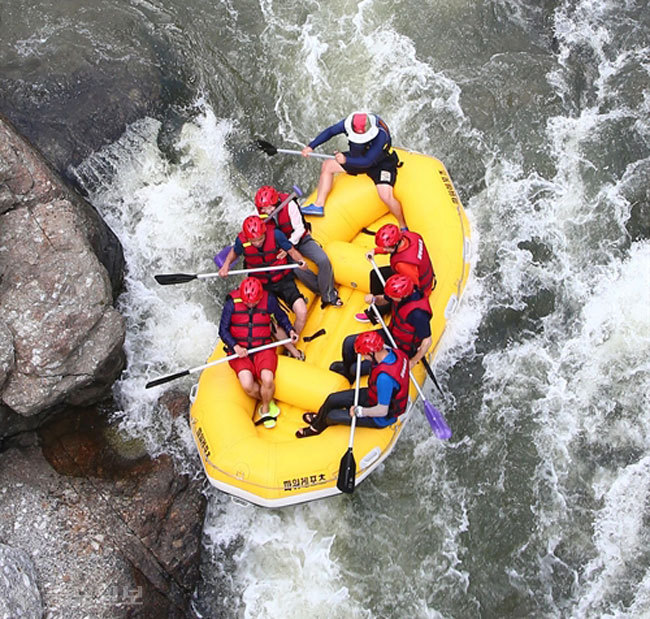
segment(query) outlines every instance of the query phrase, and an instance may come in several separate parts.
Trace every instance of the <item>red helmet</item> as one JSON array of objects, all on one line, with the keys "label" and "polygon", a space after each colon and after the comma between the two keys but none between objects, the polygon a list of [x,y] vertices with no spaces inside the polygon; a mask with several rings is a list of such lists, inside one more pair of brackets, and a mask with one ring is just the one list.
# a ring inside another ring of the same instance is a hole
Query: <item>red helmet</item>
[{"label": "red helmet", "polygon": [[354,343],[354,349],[357,354],[370,354],[380,351],[384,346],[384,340],[378,331],[368,331],[357,336]]},{"label": "red helmet", "polygon": [[400,241],[402,237],[402,234],[397,226],[393,224],[386,224],[379,228],[375,235],[375,244],[379,249],[383,249],[397,245]]},{"label": "red helmet", "polygon": [[239,292],[240,296],[243,302],[248,303],[255,304],[259,302],[263,295],[263,287],[261,282],[259,279],[252,277],[247,277],[240,283]]},{"label": "red helmet", "polygon": [[242,230],[245,237],[249,240],[260,237],[266,233],[266,226],[263,220],[257,216],[253,215],[248,217],[244,220]]},{"label": "red helmet", "polygon": [[414,282],[407,276],[399,274],[394,274],[388,278],[384,287],[384,294],[392,298],[402,299],[413,293],[414,289]]},{"label": "red helmet", "polygon": [[261,186],[256,193],[254,201],[258,210],[271,206],[275,206],[279,201],[279,195],[277,190],[271,186]]}]

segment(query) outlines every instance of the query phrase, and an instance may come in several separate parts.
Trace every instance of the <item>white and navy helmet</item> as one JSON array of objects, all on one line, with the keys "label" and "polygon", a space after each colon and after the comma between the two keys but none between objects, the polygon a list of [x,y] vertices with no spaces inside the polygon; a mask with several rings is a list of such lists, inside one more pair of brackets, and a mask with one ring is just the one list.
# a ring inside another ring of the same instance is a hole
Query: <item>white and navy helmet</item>
[{"label": "white and navy helmet", "polygon": [[358,144],[364,144],[375,138],[379,132],[376,116],[373,114],[358,111],[349,115],[344,122],[345,130],[349,141]]}]

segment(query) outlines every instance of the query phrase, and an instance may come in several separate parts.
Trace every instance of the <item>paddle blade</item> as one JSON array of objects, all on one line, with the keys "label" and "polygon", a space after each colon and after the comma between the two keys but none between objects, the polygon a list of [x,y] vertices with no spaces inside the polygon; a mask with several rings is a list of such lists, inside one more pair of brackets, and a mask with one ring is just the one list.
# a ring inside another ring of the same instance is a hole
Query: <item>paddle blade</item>
[{"label": "paddle blade", "polygon": [[254,141],[257,148],[263,151],[270,156],[276,155],[278,151],[276,147],[270,143],[260,139]]},{"label": "paddle blade", "polygon": [[147,389],[175,380],[184,376],[186,376],[190,373],[189,370],[185,370],[181,372],[159,378],[151,381],[146,384],[145,387]]},{"label": "paddle blade", "polygon": [[450,428],[441,413],[428,401],[424,401],[424,405],[425,415],[436,437],[441,440],[447,440],[452,436],[452,432]]},{"label": "paddle blade", "polygon": [[155,279],[159,284],[164,285],[169,285],[185,283],[193,280],[198,278],[195,274],[188,274],[179,273],[175,274],[164,274],[154,275]]},{"label": "paddle blade", "polygon": [[340,464],[337,487],[341,492],[351,494],[354,490],[355,486],[356,464],[353,454],[352,448],[349,448],[342,458]]},{"label": "paddle blade", "polygon": [[219,268],[221,268],[225,262],[226,258],[230,252],[232,246],[226,246],[214,257],[214,261]]}]

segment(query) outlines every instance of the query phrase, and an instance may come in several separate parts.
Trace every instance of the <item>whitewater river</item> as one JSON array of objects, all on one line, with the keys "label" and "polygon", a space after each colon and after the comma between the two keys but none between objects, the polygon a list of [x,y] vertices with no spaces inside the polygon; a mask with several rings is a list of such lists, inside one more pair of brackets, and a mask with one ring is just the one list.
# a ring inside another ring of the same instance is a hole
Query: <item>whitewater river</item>
[{"label": "whitewater river", "polygon": [[[12,59],[12,72],[25,71],[65,48],[72,64],[78,56],[148,63],[172,74],[164,94],[177,119],[172,131],[157,118],[142,116],[121,136],[68,170],[122,241],[129,269],[119,308],[127,317],[128,368],[115,388],[117,414],[125,430],[144,439],[152,453],[171,452],[184,469],[202,475],[186,419],[173,420],[155,404],[161,391],[142,389],[147,379],[204,363],[214,344],[225,285],[212,281],[162,288],[153,281],[153,273],[212,270],[212,256],[232,238],[244,216],[252,212],[251,196],[261,183],[314,189],[319,164],[288,156],[267,157],[249,146],[253,137],[296,149],[355,108],[375,109],[390,124],[396,145],[435,155],[446,164],[469,215],[473,235],[472,276],[433,366],[446,396],[442,400],[429,383],[425,389],[449,420],[455,436],[444,444],[434,438],[423,416],[415,416],[388,461],[351,495],[274,511],[238,503],[209,488],[202,575],[194,606],[203,617],[642,617],[650,612],[650,12],[647,0],[331,0],[326,2],[287,0],[6,0],[1,9],[3,57]],[[154,56],[141,51],[153,41],[161,52]],[[174,383],[188,391],[193,380]]]}]

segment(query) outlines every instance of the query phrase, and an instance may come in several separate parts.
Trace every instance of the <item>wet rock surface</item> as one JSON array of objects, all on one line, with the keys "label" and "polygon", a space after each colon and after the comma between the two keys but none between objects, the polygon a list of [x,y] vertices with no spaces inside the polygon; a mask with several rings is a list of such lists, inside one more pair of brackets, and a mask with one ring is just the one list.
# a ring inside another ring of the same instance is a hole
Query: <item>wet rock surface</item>
[{"label": "wet rock surface", "polygon": [[0,543],[0,612],[3,617],[10,617],[37,618],[42,616],[43,612],[41,597],[36,582],[36,574],[32,561],[27,553],[19,549]]},{"label": "wet rock surface", "polygon": [[125,458],[105,439],[109,428],[104,415],[95,409],[72,409],[49,420],[35,433],[23,435],[20,442],[0,454],[0,512],[9,515],[0,522],[0,541],[29,555],[33,563],[46,615],[56,617],[150,617],[154,616],[179,617],[192,616],[191,598],[199,578],[199,563],[205,499],[201,493],[202,481],[194,481],[175,472],[173,463],[167,455],[154,459],[128,448],[131,458]]},{"label": "wet rock surface", "polygon": [[31,416],[61,404],[85,404],[95,402],[104,396],[124,366],[123,344],[125,332],[124,320],[113,306],[114,296],[121,286],[124,263],[120,243],[92,207],[59,179],[38,153],[25,142],[4,119],[0,117],[0,277],[0,305],[3,327],[0,331],[3,351],[0,355],[0,396],[3,407],[24,416]]}]

